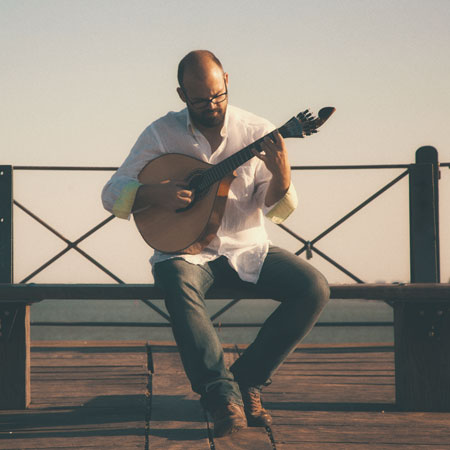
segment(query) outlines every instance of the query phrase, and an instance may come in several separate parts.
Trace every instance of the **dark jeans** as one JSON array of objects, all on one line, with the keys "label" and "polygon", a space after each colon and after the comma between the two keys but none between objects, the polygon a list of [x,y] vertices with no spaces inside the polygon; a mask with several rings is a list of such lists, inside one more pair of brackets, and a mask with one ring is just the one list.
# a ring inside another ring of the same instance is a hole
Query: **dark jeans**
[{"label": "dark jeans", "polygon": [[[283,361],[312,328],[329,298],[329,288],[326,280],[316,269],[300,258],[278,247],[271,247],[262,268],[257,284],[243,282],[229,265],[227,260],[224,256],[202,266],[188,263],[181,259],[172,259],[156,264],[154,268],[155,284],[164,291],[166,306],[171,318],[173,332],[185,370],[194,391],[201,395],[203,403],[210,408],[221,402],[231,401],[242,404],[241,396],[238,384],[244,386],[261,387],[272,375]],[[266,320],[254,341],[228,370],[225,364],[221,344],[207,312],[204,298],[207,291],[213,284],[217,286],[238,287],[245,285],[254,289],[265,298],[269,297],[280,302],[279,306]]]}]

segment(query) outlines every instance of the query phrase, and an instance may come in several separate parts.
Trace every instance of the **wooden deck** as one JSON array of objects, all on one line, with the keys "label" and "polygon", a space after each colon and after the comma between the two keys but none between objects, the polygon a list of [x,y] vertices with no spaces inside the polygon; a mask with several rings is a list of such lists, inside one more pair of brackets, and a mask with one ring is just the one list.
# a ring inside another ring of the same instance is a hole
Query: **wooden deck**
[{"label": "wooden deck", "polygon": [[[264,406],[272,412],[274,423],[271,429],[247,429],[231,437],[213,439],[211,425],[186,379],[175,347],[171,343],[119,342],[41,342],[32,343],[31,364],[32,399],[30,409],[23,411],[0,411],[0,449],[130,449],[134,448],[147,449],[290,449],[350,450],[357,449],[450,449],[450,413],[399,412],[395,407],[394,358],[393,347],[389,345],[357,345],[301,346],[289,358],[275,376],[272,384],[264,390]],[[226,346],[226,358],[230,364],[242,349],[237,346]]]}]

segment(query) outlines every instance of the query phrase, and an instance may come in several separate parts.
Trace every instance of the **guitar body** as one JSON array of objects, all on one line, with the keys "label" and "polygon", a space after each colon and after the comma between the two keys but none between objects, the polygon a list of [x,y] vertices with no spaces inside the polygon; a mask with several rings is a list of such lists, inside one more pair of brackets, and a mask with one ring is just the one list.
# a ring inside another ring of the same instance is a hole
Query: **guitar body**
[{"label": "guitar body", "polygon": [[[153,248],[165,253],[198,254],[210,243],[217,233],[225,210],[226,202],[231,183],[235,177],[234,170],[254,156],[254,151],[261,151],[261,143],[265,136],[225,159],[215,166],[189,156],[175,153],[167,154],[154,159],[143,168],[138,177],[139,181],[144,184],[156,184],[171,180],[185,181],[195,194],[194,200],[186,209],[174,211],[162,207],[150,206],[145,209],[134,213],[134,218],[138,229],[145,241]],[[323,125],[335,111],[335,107],[325,107],[320,110],[316,118],[307,110],[292,118],[277,130],[284,138],[291,137],[301,138],[317,133],[317,128]]]},{"label": "guitar body", "polygon": [[[133,214],[137,227],[145,241],[153,248],[165,253],[175,253],[196,254],[209,244],[216,234],[222,219],[230,186],[235,176],[231,174],[212,185],[199,199],[194,199],[192,206],[178,212],[161,207],[152,206]],[[151,183],[161,183],[167,180],[181,180],[189,182],[194,176],[198,175],[213,166],[190,156],[172,153],[155,158],[143,168],[138,177],[139,181],[144,184]]]}]

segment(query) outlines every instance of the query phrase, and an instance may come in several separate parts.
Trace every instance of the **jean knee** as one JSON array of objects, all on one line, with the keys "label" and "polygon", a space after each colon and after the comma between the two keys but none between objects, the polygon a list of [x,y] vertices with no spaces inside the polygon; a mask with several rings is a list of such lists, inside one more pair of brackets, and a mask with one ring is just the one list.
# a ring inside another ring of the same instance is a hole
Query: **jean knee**
[{"label": "jean knee", "polygon": [[329,300],[330,296],[330,288],[328,283],[325,277],[317,270],[312,270],[307,278],[306,282],[303,283],[302,289],[300,293],[300,297],[308,301],[315,310],[320,311],[325,307]]}]

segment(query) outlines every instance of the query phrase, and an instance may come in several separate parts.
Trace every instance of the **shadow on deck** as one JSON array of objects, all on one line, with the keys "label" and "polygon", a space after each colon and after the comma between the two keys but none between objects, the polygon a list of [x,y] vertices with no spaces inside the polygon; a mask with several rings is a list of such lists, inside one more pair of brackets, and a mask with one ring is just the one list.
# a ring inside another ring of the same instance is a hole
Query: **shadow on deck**
[{"label": "shadow on deck", "polygon": [[[32,344],[31,363],[32,404],[26,411],[0,411],[0,449],[53,449],[57,448],[142,449],[296,449],[450,449],[450,413],[399,412],[395,408],[394,353],[391,345],[302,345],[288,359],[275,376],[272,384],[264,390],[264,405],[273,415],[274,423],[271,429],[247,429],[231,437],[216,439],[212,438],[212,427],[185,377],[177,351],[172,343],[134,342],[58,342],[36,341]],[[230,365],[242,350],[242,346],[226,346],[226,360]]]}]

